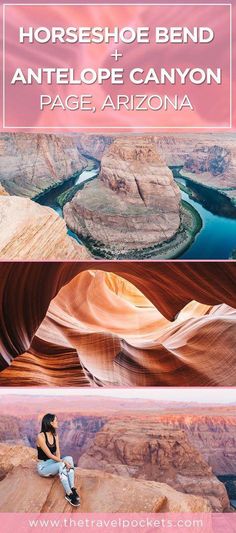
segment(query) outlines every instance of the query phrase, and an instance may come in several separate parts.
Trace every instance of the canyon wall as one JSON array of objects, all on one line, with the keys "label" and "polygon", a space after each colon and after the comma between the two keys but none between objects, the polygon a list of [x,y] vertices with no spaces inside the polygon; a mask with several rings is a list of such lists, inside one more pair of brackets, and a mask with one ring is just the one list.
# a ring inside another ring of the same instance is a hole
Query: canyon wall
[{"label": "canyon wall", "polygon": [[78,151],[75,143],[73,137],[69,136],[49,134],[19,133],[2,133],[0,136],[0,182],[9,194],[18,196],[22,196],[32,198],[37,195],[56,184],[62,182],[70,176],[82,170],[86,165],[86,160],[82,157]]},{"label": "canyon wall", "polygon": [[[155,423],[156,430],[175,431],[179,430],[183,431],[192,445],[200,452],[202,456],[212,469],[215,475],[228,475],[232,473],[236,473],[236,458],[235,454],[236,442],[236,418],[231,416],[182,414],[169,414],[163,415],[162,413],[154,418],[152,414],[147,413],[147,417],[151,423]],[[59,432],[61,445],[64,454],[72,455],[77,463],[80,457],[87,449],[96,435],[108,421],[112,421],[111,415],[79,416],[70,412],[70,415],[59,412],[60,424]],[[35,447],[36,436],[39,429],[39,424],[37,417],[7,416],[2,415],[0,422],[0,442],[4,442],[18,444],[25,444],[29,446]],[[137,424],[139,419],[143,415],[137,414],[136,418]],[[127,416],[119,416],[125,421]],[[117,419],[117,413],[113,416]]]},{"label": "canyon wall", "polygon": [[[103,427],[107,420],[107,416],[79,416],[72,413],[68,414],[57,412],[60,422],[59,433],[61,453],[64,455],[73,455],[76,464],[81,455],[85,451],[92,441],[97,432]],[[2,416],[0,420],[0,443],[11,444],[23,444],[35,448],[37,435],[40,430],[40,423],[37,416],[31,417],[21,416]]]},{"label": "canyon wall", "polygon": [[236,149],[229,144],[225,146],[223,144],[210,146],[206,144],[197,146],[185,160],[185,163],[181,173],[183,177],[187,177],[192,182],[211,188],[216,189],[229,199],[234,206],[236,206]]},{"label": "canyon wall", "polygon": [[183,416],[161,417],[161,424],[170,428],[179,428],[185,431],[190,441],[198,450],[207,462],[212,468],[215,475],[222,475],[236,473],[236,457],[235,453],[236,445],[236,416],[220,416],[214,415],[201,416],[187,415]]},{"label": "canyon wall", "polygon": [[[183,166],[197,148],[205,147],[205,149],[209,149],[212,147],[217,146],[230,151],[234,151],[235,145],[235,139],[234,135],[227,135],[198,133],[196,134],[180,134],[170,135],[156,134],[152,136],[154,142],[155,142],[158,152],[166,162],[168,166]],[[75,139],[80,152],[100,160],[105,152],[114,141],[120,137],[119,135],[104,135],[81,134],[75,135]],[[127,134],[127,139],[131,134]]]},{"label": "canyon wall", "polygon": [[[211,512],[211,507],[205,497],[188,494],[184,494],[173,489],[165,483],[125,478],[95,470],[75,469],[76,486],[79,491],[81,499],[81,508],[73,508],[73,512],[109,512],[114,513],[143,512],[147,513],[154,512]],[[39,476],[36,471],[35,453],[30,449],[20,446],[8,446],[0,444],[0,512],[71,512],[71,508],[64,498],[64,492],[58,477],[44,478]]]},{"label": "canyon wall", "polygon": [[93,440],[97,432],[100,431],[106,422],[107,418],[104,416],[99,417],[87,416],[82,417],[73,416],[68,420],[68,415],[64,415],[64,421],[60,425],[60,437],[62,452],[67,455],[72,455],[77,464],[78,459],[81,455],[87,448]]},{"label": "canyon wall", "polygon": [[102,158],[100,175],[77,193],[73,199],[64,206],[64,217],[69,228],[86,238],[99,243],[99,248],[104,247],[119,253],[145,248],[167,241],[176,234],[180,225],[180,191],[173,178],[172,173],[158,153],[151,137],[123,137],[116,139],[106,151]]},{"label": "canyon wall", "polygon": [[224,511],[228,509],[229,503],[225,487],[213,474],[211,469],[197,449],[191,444],[184,431],[162,427],[158,428],[158,424],[143,420],[134,420],[130,419],[128,423],[123,421],[110,421],[96,436],[91,445],[79,460],[78,465],[83,468],[94,468],[122,476],[164,482],[179,491],[203,496],[208,499],[215,511]]}]

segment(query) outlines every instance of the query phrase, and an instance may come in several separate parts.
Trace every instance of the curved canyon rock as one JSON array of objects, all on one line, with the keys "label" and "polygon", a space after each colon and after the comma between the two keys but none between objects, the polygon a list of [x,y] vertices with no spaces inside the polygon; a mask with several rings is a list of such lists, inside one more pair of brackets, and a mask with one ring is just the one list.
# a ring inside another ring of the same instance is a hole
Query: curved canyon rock
[{"label": "curved canyon rock", "polygon": [[155,144],[151,137],[123,137],[115,140],[106,151],[102,158],[100,175],[77,193],[73,199],[64,206],[63,213],[68,227],[85,238],[89,238],[96,242],[100,242],[106,247],[117,252],[125,253],[125,251],[146,248],[167,241],[176,234],[180,225],[180,191],[173,178],[171,171],[157,152]]},{"label": "curved canyon rock", "polygon": [[81,172],[86,165],[86,161],[78,151],[75,143],[73,137],[61,136],[52,134],[2,133],[0,137],[0,181],[8,193],[12,195],[22,196],[31,198],[54,185],[63,181],[77,172]]},{"label": "curved canyon rock", "polygon": [[[141,480],[128,479],[94,470],[76,469],[76,484],[81,496],[81,508],[73,508],[73,512],[168,512],[211,512],[211,507],[207,500],[202,497],[188,494],[183,494],[171,488],[167,484]],[[15,446],[15,458],[16,463],[12,465],[4,479],[0,483],[0,512],[57,512],[70,512],[71,508],[64,498],[64,492],[58,477],[48,478],[42,478],[35,472],[35,451],[25,448],[25,458],[23,458],[24,453],[18,457],[19,450]],[[6,447],[0,444],[0,455],[2,450],[6,454]],[[27,464],[25,460],[27,456]]]},{"label": "curved canyon rock", "polygon": [[[157,151],[168,166],[183,166],[182,174],[193,182],[198,183],[206,187],[214,188],[230,199],[233,205],[235,205],[236,199],[236,159],[235,140],[233,135],[227,137],[217,134],[206,134],[198,134],[154,135],[152,138],[157,148]],[[81,134],[76,137],[79,150],[100,160],[109,147],[115,140],[117,136],[112,136]]]},{"label": "curved canyon rock", "polygon": [[214,511],[221,512],[229,509],[229,502],[226,490],[223,484],[212,474],[212,470],[200,454],[189,441],[184,431],[156,427],[156,423],[142,420],[134,420],[130,419],[129,422],[116,420],[108,422],[96,435],[90,446],[80,459],[78,465],[83,468],[99,469],[122,476],[146,479],[161,482],[165,482],[177,490],[203,496],[209,499]]},{"label": "curved canyon rock", "polygon": [[[23,359],[16,361],[16,366],[0,375],[0,384],[27,382],[27,376],[36,383],[56,384],[54,367],[58,370],[58,384],[70,385],[83,373],[93,384],[140,385],[166,384],[191,385],[234,385],[236,381],[235,366],[234,332],[236,327],[235,278],[235,263],[160,263],[98,262],[95,271],[91,271],[91,263],[34,263],[18,264],[4,263],[1,268],[1,308],[0,321],[1,337],[0,341],[1,369],[6,368],[16,356],[22,354]],[[130,289],[130,284],[126,287],[124,279],[134,284],[143,294],[143,300],[139,292],[139,306]],[[222,352],[227,361],[222,372]],[[27,352],[32,352],[31,358],[27,360]],[[113,276],[112,271],[123,278]]]},{"label": "curved canyon rock", "polygon": [[50,208],[39,205],[29,199],[12,196],[0,196],[0,259],[19,259],[17,260],[30,259],[38,260],[45,259],[89,259],[90,257],[86,249],[78,244],[74,239],[68,236],[64,220],[57,215],[55,211]]}]

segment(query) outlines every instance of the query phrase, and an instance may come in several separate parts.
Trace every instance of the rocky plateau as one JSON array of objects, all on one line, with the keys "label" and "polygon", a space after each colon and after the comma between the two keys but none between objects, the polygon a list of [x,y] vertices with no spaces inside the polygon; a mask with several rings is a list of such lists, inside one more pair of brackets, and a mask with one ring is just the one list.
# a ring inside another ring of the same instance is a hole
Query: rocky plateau
[{"label": "rocky plateau", "polygon": [[[192,494],[184,494],[163,483],[122,477],[97,470],[89,470],[76,468],[76,484],[81,497],[81,507],[73,508],[71,512],[120,512],[155,512],[211,512],[211,506],[206,498]],[[50,478],[41,478],[36,472],[35,451],[23,446],[9,446],[0,444],[0,471],[1,475],[0,488],[0,512],[12,512],[14,503],[14,512],[70,512],[71,508],[64,498],[64,491],[57,476]]]}]

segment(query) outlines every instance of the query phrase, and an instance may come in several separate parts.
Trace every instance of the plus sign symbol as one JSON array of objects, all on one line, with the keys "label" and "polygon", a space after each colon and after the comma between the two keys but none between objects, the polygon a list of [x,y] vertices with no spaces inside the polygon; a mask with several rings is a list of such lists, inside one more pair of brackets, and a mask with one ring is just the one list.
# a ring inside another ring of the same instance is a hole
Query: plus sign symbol
[{"label": "plus sign symbol", "polygon": [[123,55],[122,53],[118,52],[117,48],[111,55],[111,57],[114,57],[115,61],[118,61]]}]

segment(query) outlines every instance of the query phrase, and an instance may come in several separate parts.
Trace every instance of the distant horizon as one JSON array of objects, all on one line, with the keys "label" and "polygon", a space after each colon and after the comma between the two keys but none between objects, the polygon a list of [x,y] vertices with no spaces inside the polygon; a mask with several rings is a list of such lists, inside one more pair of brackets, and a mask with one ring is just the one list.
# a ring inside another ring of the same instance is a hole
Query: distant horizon
[{"label": "distant horizon", "polygon": [[232,404],[236,403],[236,389],[234,388],[175,388],[128,388],[104,389],[70,388],[61,388],[57,389],[53,388],[33,388],[26,391],[25,388],[7,388],[0,388],[0,403],[2,398],[33,397],[44,398],[61,397],[79,398],[83,397],[90,398],[108,398],[130,400],[142,400],[173,402],[179,402],[205,404]]}]

